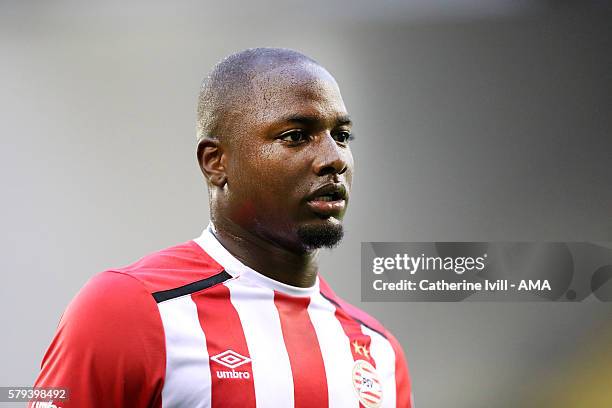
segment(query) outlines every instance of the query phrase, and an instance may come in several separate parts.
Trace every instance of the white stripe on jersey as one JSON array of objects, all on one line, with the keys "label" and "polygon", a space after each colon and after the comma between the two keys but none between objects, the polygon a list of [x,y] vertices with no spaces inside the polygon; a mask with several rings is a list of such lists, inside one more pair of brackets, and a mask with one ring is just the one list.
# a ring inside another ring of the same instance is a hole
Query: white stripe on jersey
[{"label": "white stripe on jersey", "polygon": [[284,341],[278,312],[274,303],[274,292],[269,289],[250,285],[247,281],[240,278],[224,283],[229,288],[231,301],[239,315],[251,360],[257,408],[293,407],[294,403],[293,378],[289,359]]},{"label": "white stripe on jersey", "polygon": [[195,304],[189,295],[158,303],[166,340],[166,371],[164,384],[162,392],[162,407],[182,407],[205,408],[211,406],[211,381],[208,355],[205,336],[199,321],[197,309]]},{"label": "white stripe on jersey", "polygon": [[312,298],[308,311],[312,323],[315,329],[324,363],[327,379],[329,408],[359,407],[359,402],[352,381],[351,375],[354,363],[349,339],[346,335],[339,321],[335,316],[336,307],[318,292]]},{"label": "white stripe on jersey", "polygon": [[389,341],[377,332],[370,329],[366,325],[361,325],[363,333],[371,337],[370,351],[376,364],[376,370],[381,379],[383,390],[382,408],[395,408],[396,404],[395,360],[395,353]]}]

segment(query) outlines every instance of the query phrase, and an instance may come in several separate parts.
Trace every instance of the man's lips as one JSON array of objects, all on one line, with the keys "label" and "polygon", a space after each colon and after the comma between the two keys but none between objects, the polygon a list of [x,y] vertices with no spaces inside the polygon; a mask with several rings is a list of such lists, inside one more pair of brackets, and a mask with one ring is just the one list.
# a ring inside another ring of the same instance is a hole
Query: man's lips
[{"label": "man's lips", "polygon": [[345,210],[346,206],[347,191],[345,186],[340,183],[329,183],[317,189],[307,197],[307,206],[314,212],[319,215],[326,216],[332,216],[341,214]]},{"label": "man's lips", "polygon": [[338,215],[343,212],[346,206],[346,200],[324,201],[316,200],[312,200],[307,202],[308,207],[314,212],[319,215],[326,216],[331,216]]}]

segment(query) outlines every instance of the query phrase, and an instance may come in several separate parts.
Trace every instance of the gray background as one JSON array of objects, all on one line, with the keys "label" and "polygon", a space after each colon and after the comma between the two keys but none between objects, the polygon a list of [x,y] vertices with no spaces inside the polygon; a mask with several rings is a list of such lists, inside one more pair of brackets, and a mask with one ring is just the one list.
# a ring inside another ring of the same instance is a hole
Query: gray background
[{"label": "gray background", "polygon": [[[361,241],[612,241],[612,114],[612,18],[606,2],[488,1],[383,1],[237,2],[89,2],[67,1],[0,1],[0,99],[2,182],[1,232],[2,282],[0,286],[0,385],[31,385],[62,311],[79,288],[96,272],[132,262],[143,254],[196,237],[208,221],[206,189],[195,161],[195,99],[204,72],[227,53],[253,46],[282,46],[298,49],[316,58],[337,77],[346,103],[356,123],[354,192],[347,220],[347,238],[337,250],[320,254],[321,271],[341,296],[360,306],[359,254]],[[612,398],[612,308],[591,298],[579,303],[459,303],[374,303],[360,304],[396,334],[407,352],[418,407],[604,407]]]}]

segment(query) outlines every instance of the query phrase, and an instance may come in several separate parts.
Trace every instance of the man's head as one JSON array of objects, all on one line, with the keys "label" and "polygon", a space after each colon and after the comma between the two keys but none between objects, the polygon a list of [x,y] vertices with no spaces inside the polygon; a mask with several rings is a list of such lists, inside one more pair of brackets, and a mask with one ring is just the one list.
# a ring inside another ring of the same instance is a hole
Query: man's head
[{"label": "man's head", "polygon": [[303,252],[324,246],[334,246],[342,238],[342,224],[351,184],[353,160],[348,142],[351,138],[351,123],[335,80],[327,71],[312,59],[292,50],[268,48],[246,50],[230,56],[216,65],[204,82],[200,94],[198,108],[198,159],[202,170],[208,180],[211,218],[216,227],[230,223],[254,235],[295,252]]}]

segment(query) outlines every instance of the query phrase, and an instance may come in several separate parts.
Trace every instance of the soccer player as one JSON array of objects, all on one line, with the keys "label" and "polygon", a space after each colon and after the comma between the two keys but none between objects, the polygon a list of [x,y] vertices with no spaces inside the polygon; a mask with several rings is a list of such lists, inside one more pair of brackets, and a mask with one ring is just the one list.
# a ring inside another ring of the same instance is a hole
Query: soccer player
[{"label": "soccer player", "polygon": [[146,256],[132,265],[102,272],[91,279],[68,306],[43,361],[36,387],[67,387],[70,399],[52,402],[59,407],[367,407],[412,407],[410,382],[403,351],[396,339],[374,319],[339,298],[318,273],[316,258],[318,248],[335,246],[343,236],[342,220],[349,200],[353,170],[351,122],[334,77],[319,64],[303,54],[287,49],[259,48],[235,53],[216,65],[204,82],[199,97],[197,131],[198,138],[197,159],[208,184],[211,222],[199,238]]}]

